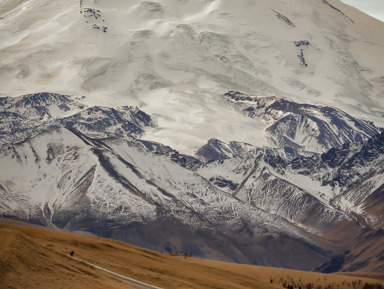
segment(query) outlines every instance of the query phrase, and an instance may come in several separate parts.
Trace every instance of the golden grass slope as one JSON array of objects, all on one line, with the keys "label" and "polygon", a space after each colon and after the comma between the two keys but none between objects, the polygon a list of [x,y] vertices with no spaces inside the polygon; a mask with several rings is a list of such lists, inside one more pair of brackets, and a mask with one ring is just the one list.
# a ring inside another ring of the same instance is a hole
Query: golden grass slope
[{"label": "golden grass slope", "polygon": [[[384,281],[353,276],[347,276],[332,274],[324,274],[229,263],[208,260],[191,257],[177,256],[155,252],[137,247],[118,241],[90,236],[63,232],[30,226],[0,223],[0,288],[7,288],[108,288],[137,288],[118,277],[93,267],[84,262],[88,262],[125,276],[163,288],[282,288],[291,284],[296,288],[314,285],[310,288],[326,288],[329,284],[330,288],[363,288],[365,283],[380,284],[384,285]],[[69,256],[71,251],[75,252],[74,257]],[[375,275],[374,279],[383,277]]]}]

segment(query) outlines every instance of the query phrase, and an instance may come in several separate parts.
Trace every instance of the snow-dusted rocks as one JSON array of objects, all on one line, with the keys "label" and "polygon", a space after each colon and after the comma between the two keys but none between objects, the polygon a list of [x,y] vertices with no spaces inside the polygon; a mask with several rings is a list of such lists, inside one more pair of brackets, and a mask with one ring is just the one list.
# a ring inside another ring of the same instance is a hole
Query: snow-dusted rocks
[{"label": "snow-dusted rocks", "polygon": [[132,135],[139,136],[143,134],[145,127],[152,127],[156,125],[147,114],[135,107],[126,107],[128,106],[114,108],[102,107],[88,107],[80,103],[81,99],[75,100],[68,96],[49,93],[39,93],[17,97],[10,97],[0,98],[0,120],[1,136],[0,143],[8,143],[14,141],[20,140],[38,133],[55,128],[64,127],[73,127],[91,136],[99,137],[116,136],[123,137],[127,135]]},{"label": "snow-dusted rocks", "polygon": [[[384,132],[364,142],[347,144],[338,148],[333,148],[324,154],[308,156],[299,156],[290,161],[281,154],[273,154],[271,150],[255,149],[253,154],[242,156],[224,157],[218,160],[212,161],[198,169],[199,173],[220,187],[224,187],[242,200],[284,217],[301,225],[306,224],[305,217],[318,216],[312,220],[316,222],[309,227],[328,226],[344,214],[352,218],[357,214],[362,214],[364,226],[382,227],[381,219],[383,214],[378,209],[382,196],[382,183],[384,161],[383,140]],[[221,147],[230,147],[222,142]],[[321,213],[316,213],[317,209]]]},{"label": "snow-dusted rocks", "polygon": [[381,129],[376,126],[372,122],[356,118],[338,109],[331,107],[304,103],[302,104],[288,100],[284,98],[256,96],[251,96],[238,92],[231,91],[225,94],[228,101],[232,103],[248,117],[258,119],[262,119],[267,123],[266,136],[272,145],[282,148],[287,147],[300,151],[320,153],[324,152],[332,148],[338,147],[346,143],[363,141],[381,132]]},{"label": "snow-dusted rocks", "polygon": [[[2,146],[0,159],[1,167],[1,216],[16,218],[47,225],[60,229],[89,231],[103,236],[113,236],[126,241],[130,241],[160,250],[168,249],[179,252],[192,245],[184,236],[177,236],[184,231],[195,238],[194,253],[206,256],[212,254],[224,259],[278,265],[272,260],[278,256],[271,252],[267,254],[264,261],[248,256],[240,240],[232,240],[236,233],[245,230],[250,245],[255,246],[263,243],[264,238],[288,238],[295,248],[304,242],[307,253],[315,254],[318,263],[326,256],[319,253],[321,241],[282,218],[241,201],[230,193],[220,190],[198,174],[183,167],[172,159],[172,156],[153,153],[142,143],[132,138],[128,140],[118,139],[92,139],[73,129],[62,128],[45,132],[21,142]],[[152,244],[150,228],[159,228],[166,225],[171,226],[162,230],[162,236],[157,236],[156,244]],[[131,230],[147,232],[139,238],[130,235]],[[219,252],[220,243],[234,247],[224,252]],[[176,237],[181,239],[181,243],[169,241]],[[314,265],[311,260],[304,266]],[[173,224],[178,224],[180,231],[175,228]],[[205,249],[204,241],[209,244]]]}]

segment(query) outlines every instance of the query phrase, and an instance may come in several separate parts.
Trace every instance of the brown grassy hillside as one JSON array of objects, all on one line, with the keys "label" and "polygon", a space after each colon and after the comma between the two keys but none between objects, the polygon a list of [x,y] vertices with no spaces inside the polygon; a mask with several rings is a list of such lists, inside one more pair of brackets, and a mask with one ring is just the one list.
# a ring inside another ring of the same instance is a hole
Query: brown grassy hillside
[{"label": "brown grassy hillside", "polygon": [[[347,276],[331,274],[323,274],[255,266],[234,264],[189,257],[170,255],[151,251],[113,240],[40,228],[33,226],[26,226],[4,223],[0,223],[0,288],[7,288],[119,288],[137,288],[118,277],[84,263],[88,262],[125,276],[163,288],[282,288],[291,284],[296,288],[350,288],[363,288],[366,283],[384,284],[384,281],[353,276]],[[74,257],[70,256],[70,251],[74,251]],[[374,275],[374,278],[380,278],[382,275]]]}]

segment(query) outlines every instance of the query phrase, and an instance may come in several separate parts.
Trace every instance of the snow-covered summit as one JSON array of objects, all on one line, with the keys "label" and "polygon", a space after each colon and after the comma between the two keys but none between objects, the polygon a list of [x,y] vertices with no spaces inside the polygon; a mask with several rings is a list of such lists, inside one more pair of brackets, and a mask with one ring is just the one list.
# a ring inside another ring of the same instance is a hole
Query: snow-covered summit
[{"label": "snow-covered summit", "polygon": [[[251,129],[250,122],[245,118],[237,116],[222,101],[220,95],[227,90],[239,90],[255,95],[275,95],[298,99],[302,102],[317,102],[335,106],[363,116],[372,115],[382,122],[383,102],[383,57],[384,41],[381,33],[384,24],[337,0],[279,0],[261,1],[199,0],[114,1],[68,0],[53,2],[43,0],[25,1],[2,1],[0,20],[0,52],[3,58],[0,69],[0,83],[3,95],[13,96],[47,90],[76,96],[87,95],[90,105],[135,105],[158,118],[159,129],[149,132],[157,141],[188,151],[195,150],[212,137],[255,144],[266,141],[251,134],[244,135],[239,128]],[[228,116],[218,122],[219,114]]]}]

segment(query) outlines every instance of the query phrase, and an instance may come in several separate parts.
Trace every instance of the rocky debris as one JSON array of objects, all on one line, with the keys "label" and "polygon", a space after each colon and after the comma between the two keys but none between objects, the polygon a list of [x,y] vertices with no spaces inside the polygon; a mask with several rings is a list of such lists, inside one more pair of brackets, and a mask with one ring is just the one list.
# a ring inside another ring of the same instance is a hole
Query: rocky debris
[{"label": "rocky debris", "polygon": [[300,52],[301,53],[296,56],[300,59],[301,63],[299,63],[303,66],[308,67],[308,63],[307,65],[305,58],[304,57],[304,52],[302,48],[300,51]]},{"label": "rocky debris", "polygon": [[294,41],[294,43],[296,47],[305,46],[309,46],[311,45],[309,41],[307,40],[301,40],[299,41]]},{"label": "rocky debris", "polygon": [[[85,19],[85,23],[87,23],[90,28],[101,31],[105,33],[108,32],[108,27],[104,25],[105,21],[100,10],[95,8],[87,7],[83,7],[83,1],[81,0],[80,3],[80,13]],[[93,4],[97,4],[97,0],[96,2],[95,0]]]},{"label": "rocky debris", "polygon": [[355,22],[349,17],[345,14],[339,9],[329,3],[329,2],[325,0],[321,0],[322,2],[338,12],[347,18],[353,23]]},{"label": "rocky debris", "polygon": [[285,22],[288,26],[295,27],[294,23],[287,17],[280,13],[272,9],[272,10],[276,15],[277,18]]}]

